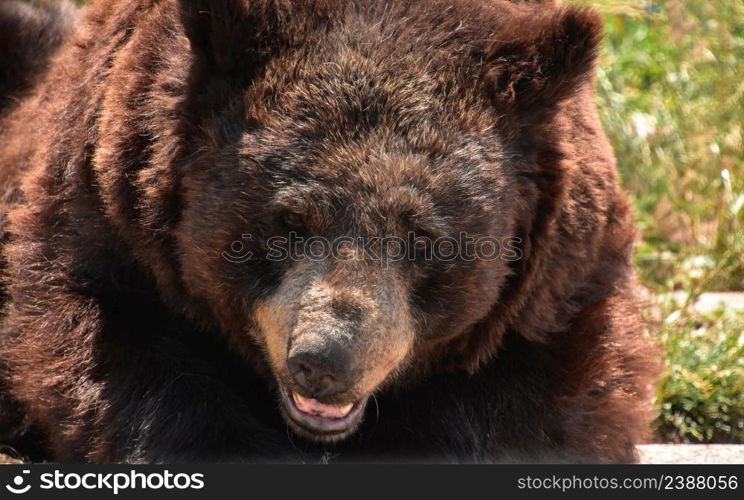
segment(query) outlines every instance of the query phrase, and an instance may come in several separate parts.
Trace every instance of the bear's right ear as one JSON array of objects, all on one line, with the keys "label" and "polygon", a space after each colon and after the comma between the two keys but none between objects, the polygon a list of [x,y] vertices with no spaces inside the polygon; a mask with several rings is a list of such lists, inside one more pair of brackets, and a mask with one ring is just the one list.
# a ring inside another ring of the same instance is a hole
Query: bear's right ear
[{"label": "bear's right ear", "polygon": [[570,6],[563,8],[532,8],[507,24],[496,35],[487,54],[488,66],[487,83],[496,102],[524,119],[528,117],[530,122],[543,120],[549,116],[560,102],[579,91],[583,86],[592,81],[602,32],[602,21],[598,14],[586,8]]}]

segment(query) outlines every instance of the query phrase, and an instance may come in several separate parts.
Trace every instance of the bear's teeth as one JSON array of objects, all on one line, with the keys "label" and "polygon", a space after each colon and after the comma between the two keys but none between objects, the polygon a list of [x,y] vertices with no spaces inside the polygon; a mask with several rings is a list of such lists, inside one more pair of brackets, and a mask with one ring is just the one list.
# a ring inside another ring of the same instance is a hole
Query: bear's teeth
[{"label": "bear's teeth", "polygon": [[352,404],[354,403],[350,403],[345,405],[337,407],[340,413],[344,414],[345,415],[349,413],[352,409],[354,405]]},{"label": "bear's teeth", "polygon": [[305,398],[296,392],[293,392],[292,395],[294,402],[300,407],[306,405],[308,402],[307,398]]}]

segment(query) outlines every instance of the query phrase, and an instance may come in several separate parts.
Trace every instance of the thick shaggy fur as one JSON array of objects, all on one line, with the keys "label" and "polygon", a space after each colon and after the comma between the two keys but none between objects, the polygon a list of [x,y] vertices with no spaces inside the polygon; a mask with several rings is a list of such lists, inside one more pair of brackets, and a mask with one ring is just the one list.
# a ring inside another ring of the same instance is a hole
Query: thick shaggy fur
[{"label": "thick shaggy fur", "polygon": [[[493,0],[297,0],[101,0],[92,4],[48,64],[47,59],[68,27],[36,46],[36,57],[20,56],[0,42],[0,65],[18,74],[2,77],[0,99],[19,96],[0,118],[0,178],[4,190],[3,207],[5,302],[0,337],[2,442],[36,458],[75,462],[376,460],[628,462],[645,433],[655,365],[634,300],[634,275],[629,262],[634,233],[630,208],[618,186],[613,156],[596,114],[591,87],[601,23],[587,10]],[[405,262],[386,268],[336,263],[227,262],[221,255],[244,233],[255,234],[251,250],[261,256],[265,236],[297,227],[328,237],[401,233],[399,219],[433,233],[519,238],[522,259],[511,262]],[[276,405],[276,384],[285,380],[285,353],[306,330],[317,336],[329,320],[351,336],[358,376],[349,394],[375,393],[361,426],[343,440],[323,445],[288,429]],[[0,7],[3,31],[31,41],[62,8],[41,4],[29,18]],[[42,71],[32,90],[14,88],[10,82],[31,82]]]},{"label": "thick shaggy fur", "polygon": [[24,2],[17,0],[5,0],[0,6],[0,110],[19,100],[22,94],[32,83],[34,79],[46,67],[49,57],[69,34],[75,21],[76,13],[73,5],[52,0],[35,0]]}]

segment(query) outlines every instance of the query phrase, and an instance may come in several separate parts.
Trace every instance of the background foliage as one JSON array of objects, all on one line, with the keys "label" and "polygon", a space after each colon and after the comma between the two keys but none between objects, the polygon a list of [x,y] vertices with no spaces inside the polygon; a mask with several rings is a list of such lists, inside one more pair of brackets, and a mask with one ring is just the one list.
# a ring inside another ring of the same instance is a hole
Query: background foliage
[{"label": "background foliage", "polygon": [[737,0],[665,0],[654,2],[578,1],[593,6],[605,14],[606,36],[597,87],[603,122],[614,146],[623,181],[634,201],[641,234],[636,254],[637,268],[654,304],[648,308],[653,332],[666,350],[667,369],[658,391],[656,430],[658,440],[677,442],[744,442],[744,311],[729,305],[705,312],[694,306],[702,292],[744,290],[744,35],[744,2]]}]

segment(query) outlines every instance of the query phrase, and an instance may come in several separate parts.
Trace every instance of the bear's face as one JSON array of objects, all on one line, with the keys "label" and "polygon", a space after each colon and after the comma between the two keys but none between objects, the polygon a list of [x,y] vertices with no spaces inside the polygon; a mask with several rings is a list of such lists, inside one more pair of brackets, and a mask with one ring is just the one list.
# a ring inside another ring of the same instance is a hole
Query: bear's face
[{"label": "bear's face", "polygon": [[[204,128],[211,131],[206,152],[183,173],[182,220],[177,232],[182,279],[191,294],[201,301],[239,350],[252,357],[260,350],[263,365],[269,367],[286,420],[295,432],[313,440],[330,441],[345,438],[359,425],[368,397],[397,381],[410,369],[427,370],[434,361],[429,354],[468,332],[492,310],[511,271],[510,262],[521,258],[518,225],[531,208],[526,192],[533,188],[524,180],[533,159],[524,149],[525,133],[520,127],[520,104],[505,103],[521,97],[525,108],[550,108],[589,71],[596,42],[596,21],[574,26],[584,13],[573,12],[542,18],[546,40],[538,47],[531,38],[488,55],[508,68],[498,72],[481,58],[463,59],[465,50],[431,48],[431,55],[414,46],[418,38],[396,41],[389,35],[347,27],[340,36],[322,35],[322,40],[270,59]],[[566,57],[548,35],[553,28],[560,43],[592,38],[560,73],[554,60],[540,61],[538,48],[554,59]],[[529,69],[545,79],[523,80]],[[565,88],[557,90],[550,86],[551,69],[555,80]]]},{"label": "bear's face", "polygon": [[[201,168],[190,180],[186,231],[184,235],[184,265],[192,287],[221,307],[243,311],[239,324],[263,348],[277,381],[287,418],[297,431],[315,438],[337,439],[356,426],[368,397],[417,360],[416,354],[458,335],[487,313],[507,272],[506,246],[513,233],[509,201],[514,182],[498,136],[490,130],[495,116],[485,100],[463,107],[462,99],[449,106],[441,87],[400,66],[380,68],[366,60],[341,53],[331,63],[305,59],[269,66],[263,79],[247,90],[245,102],[271,102],[270,107],[245,107],[248,124],[220,154],[224,156]],[[303,79],[277,82],[288,65],[303,75]],[[219,311],[216,315],[225,319],[231,311]],[[223,295],[214,298],[213,286]]]}]

